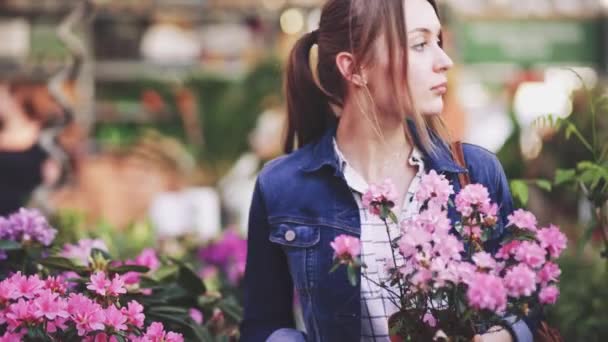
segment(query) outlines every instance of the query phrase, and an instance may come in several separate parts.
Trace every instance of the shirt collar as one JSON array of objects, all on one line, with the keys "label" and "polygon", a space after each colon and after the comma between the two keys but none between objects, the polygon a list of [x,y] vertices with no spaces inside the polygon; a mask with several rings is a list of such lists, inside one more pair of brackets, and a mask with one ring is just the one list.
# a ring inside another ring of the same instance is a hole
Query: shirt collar
[{"label": "shirt collar", "polygon": [[[310,158],[301,169],[306,172],[315,172],[326,166],[332,168],[337,176],[341,171],[339,158],[335,150],[333,142],[336,136],[337,124],[332,124],[325,132],[323,136],[315,142],[312,143],[311,149]],[[420,149],[424,165],[439,172],[462,173],[468,172],[466,169],[458,165],[453,159],[449,147],[443,143],[434,133],[429,132],[436,148],[429,153],[427,151]],[[407,123],[414,140],[415,145],[420,147],[419,135],[416,130],[415,124],[409,119]]]}]

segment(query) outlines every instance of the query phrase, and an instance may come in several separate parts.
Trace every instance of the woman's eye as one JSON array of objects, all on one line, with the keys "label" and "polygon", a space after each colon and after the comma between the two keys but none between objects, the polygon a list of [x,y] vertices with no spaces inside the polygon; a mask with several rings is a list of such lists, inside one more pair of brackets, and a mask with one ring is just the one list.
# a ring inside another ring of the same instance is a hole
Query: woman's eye
[{"label": "woman's eye", "polygon": [[412,47],[415,51],[419,51],[419,52],[423,51],[426,46],[428,45],[427,42],[422,42],[424,43],[417,44]]}]

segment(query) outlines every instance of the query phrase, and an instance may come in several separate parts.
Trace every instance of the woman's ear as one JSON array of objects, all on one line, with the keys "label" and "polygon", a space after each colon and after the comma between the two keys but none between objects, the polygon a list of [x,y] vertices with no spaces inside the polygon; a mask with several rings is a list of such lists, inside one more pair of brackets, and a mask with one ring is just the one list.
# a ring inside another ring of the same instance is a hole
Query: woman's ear
[{"label": "woman's ear", "polygon": [[340,52],[336,57],[336,64],[342,76],[349,82],[353,84],[358,87],[363,87],[367,85],[367,79],[361,70],[356,74],[353,69],[354,65],[354,59],[351,53],[345,52]]}]

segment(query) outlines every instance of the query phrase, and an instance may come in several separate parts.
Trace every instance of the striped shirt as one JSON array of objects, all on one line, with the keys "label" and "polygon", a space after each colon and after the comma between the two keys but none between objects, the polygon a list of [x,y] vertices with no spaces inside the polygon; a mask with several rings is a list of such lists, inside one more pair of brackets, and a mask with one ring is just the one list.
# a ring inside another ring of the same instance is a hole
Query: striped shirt
[{"label": "striped shirt", "polygon": [[[379,286],[389,278],[386,269],[386,263],[393,264],[393,257],[391,252],[389,236],[384,222],[378,217],[370,214],[362,205],[361,197],[369,187],[365,179],[350,166],[339,149],[334,138],[334,147],[340,162],[341,169],[359,207],[361,227],[361,261],[367,266],[361,269],[361,341],[389,341],[388,317],[398,311],[399,289],[397,284],[388,290]],[[409,164],[418,167],[417,173],[410,184],[401,209],[397,215],[400,221],[418,213],[420,205],[416,200],[414,195],[418,188],[420,180],[425,171],[421,153],[415,146],[408,160]],[[400,230],[398,225],[389,222],[390,239],[394,239],[400,235]],[[396,252],[396,264],[403,265],[403,257]]]}]

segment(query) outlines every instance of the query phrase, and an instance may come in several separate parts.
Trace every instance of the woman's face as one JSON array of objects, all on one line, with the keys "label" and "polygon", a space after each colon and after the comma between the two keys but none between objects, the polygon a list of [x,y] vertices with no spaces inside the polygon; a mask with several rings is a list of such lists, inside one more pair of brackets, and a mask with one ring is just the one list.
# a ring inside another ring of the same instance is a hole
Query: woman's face
[{"label": "woman's face", "polygon": [[447,90],[447,72],[454,64],[439,45],[439,36],[441,29],[441,24],[431,4],[426,0],[405,0],[406,24],[408,39],[408,82],[414,101],[417,110],[424,115],[433,115],[440,114],[443,109],[443,97]]},{"label": "woman's face", "polygon": [[[447,90],[447,72],[454,64],[439,45],[439,35],[441,28],[439,20],[431,4],[426,0],[405,0],[405,10],[407,39],[408,69],[407,79],[414,104],[418,112],[424,115],[433,115],[440,114],[443,109],[443,96]],[[370,91],[375,103],[379,110],[381,115],[392,115],[396,104],[388,91],[387,82],[390,82],[389,63],[388,51],[385,41],[382,37],[377,44],[375,64],[372,68],[364,71],[366,75]],[[412,112],[410,107],[408,115]],[[404,90],[404,96],[408,96]]]}]

